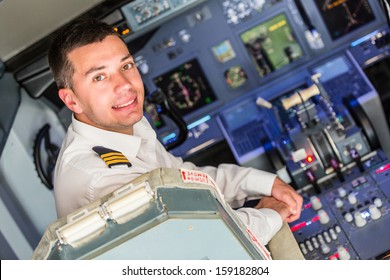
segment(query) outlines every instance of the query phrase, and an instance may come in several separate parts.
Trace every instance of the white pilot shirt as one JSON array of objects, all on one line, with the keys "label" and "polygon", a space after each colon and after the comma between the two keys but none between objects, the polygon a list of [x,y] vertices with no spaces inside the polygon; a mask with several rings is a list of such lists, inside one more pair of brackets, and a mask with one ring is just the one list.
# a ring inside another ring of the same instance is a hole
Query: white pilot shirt
[{"label": "white pilot shirt", "polygon": [[[100,129],[76,120],[73,116],[58,157],[54,174],[54,190],[58,217],[62,217],[110,193],[141,175],[160,167],[197,170],[207,173],[213,178],[223,194],[226,201],[234,208],[242,206],[248,197],[259,197],[263,195],[270,195],[276,175],[263,171],[231,164],[220,164],[218,168],[209,166],[199,167],[189,162],[185,162],[181,159],[170,154],[158,140],[155,132],[144,116],[141,121],[134,125],[134,135],[127,135]],[[266,244],[282,226],[281,216],[275,211],[271,209],[240,208],[236,213],[247,227],[252,231],[262,244]],[[119,151],[131,162],[131,167],[124,165],[119,168],[109,168],[96,152],[91,149],[96,146],[102,146],[109,149]]]}]

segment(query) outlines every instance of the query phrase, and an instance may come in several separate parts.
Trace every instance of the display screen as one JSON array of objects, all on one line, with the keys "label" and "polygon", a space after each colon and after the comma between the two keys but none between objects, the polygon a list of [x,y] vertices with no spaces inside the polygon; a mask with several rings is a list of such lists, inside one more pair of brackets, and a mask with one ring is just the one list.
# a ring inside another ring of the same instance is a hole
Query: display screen
[{"label": "display screen", "polygon": [[157,87],[161,89],[166,95],[175,105],[179,111],[183,116],[215,101],[216,97],[197,60],[194,59],[180,65],[174,69],[153,79],[153,81]]},{"label": "display screen", "polygon": [[314,0],[319,10],[332,39],[334,40],[339,38],[364,25],[374,20],[375,16],[372,10],[368,0]]},{"label": "display screen", "polygon": [[229,41],[227,40],[226,40],[221,43],[217,45],[212,48],[214,54],[218,61],[222,63],[226,62],[236,57],[236,55]]},{"label": "display screen", "polygon": [[255,26],[241,34],[241,38],[244,43],[246,48],[254,62],[259,73],[263,77],[289,64],[303,56],[303,51],[296,39],[294,34],[288,21],[284,14],[280,14],[267,21]]}]

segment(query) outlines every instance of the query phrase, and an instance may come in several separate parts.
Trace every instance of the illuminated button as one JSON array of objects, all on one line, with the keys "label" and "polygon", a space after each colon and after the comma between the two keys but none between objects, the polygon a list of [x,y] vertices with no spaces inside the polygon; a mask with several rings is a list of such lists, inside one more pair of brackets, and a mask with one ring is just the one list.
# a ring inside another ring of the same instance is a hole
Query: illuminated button
[{"label": "illuminated button", "polygon": [[322,243],[324,244],[321,244],[321,252],[325,255],[329,253],[331,249],[330,246],[329,247],[326,243]]},{"label": "illuminated button", "polygon": [[353,217],[351,213],[347,212],[344,216],[345,221],[350,222],[354,221],[353,220]]},{"label": "illuminated button", "polygon": [[338,260],[338,258],[334,255],[333,255],[329,257],[329,260]]},{"label": "illuminated button", "polygon": [[334,229],[332,227],[329,231],[330,235],[333,240],[336,240],[338,237]]},{"label": "illuminated button", "polygon": [[307,164],[308,163],[312,163],[314,161],[314,157],[310,155],[306,157]]},{"label": "illuminated button", "polygon": [[360,177],[359,180],[361,184],[363,184],[367,182],[367,179],[364,177]]},{"label": "illuminated button", "polygon": [[340,197],[342,198],[346,196],[347,194],[346,190],[344,188],[340,187],[339,189],[338,187],[338,192]]},{"label": "illuminated button", "polygon": [[350,193],[348,196],[348,200],[350,204],[355,204],[357,203],[357,199],[355,194],[354,193]]},{"label": "illuminated button", "polygon": [[382,214],[378,207],[375,205],[373,204],[369,206],[369,210],[371,218],[374,220],[376,220],[380,218]]},{"label": "illuminated button", "polygon": [[356,211],[354,214],[355,225],[358,227],[362,227],[366,225],[367,222],[366,219],[365,219],[360,211]]},{"label": "illuminated button", "polygon": [[352,187],[357,188],[355,187],[359,186],[359,181],[357,180],[353,180],[351,183]]},{"label": "illuminated button", "polygon": [[337,248],[337,250],[339,257],[340,260],[350,260],[351,258],[351,257],[348,251],[343,247],[341,246]]},{"label": "illuminated button", "polygon": [[326,211],[322,209],[318,211],[319,219],[321,224],[327,224],[330,220],[330,219]]},{"label": "illuminated button", "polygon": [[339,225],[336,225],[335,228],[336,232],[339,233],[341,232],[341,229]]},{"label": "illuminated button", "polygon": [[374,201],[375,206],[379,208],[382,207],[383,204],[381,199],[379,198],[375,198]]},{"label": "illuminated button", "polygon": [[310,199],[310,201],[312,205],[312,207],[314,210],[318,210],[322,208],[322,204],[320,199],[316,196],[311,196]]},{"label": "illuminated button", "polygon": [[335,204],[337,208],[342,208],[344,204],[344,203],[340,198],[336,198],[335,200]]}]

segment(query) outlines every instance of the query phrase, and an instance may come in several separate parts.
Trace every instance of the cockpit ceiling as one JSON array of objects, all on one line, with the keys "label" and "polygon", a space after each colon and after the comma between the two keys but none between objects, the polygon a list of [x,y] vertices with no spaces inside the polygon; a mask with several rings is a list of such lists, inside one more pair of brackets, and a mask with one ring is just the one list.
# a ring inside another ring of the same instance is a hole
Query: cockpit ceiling
[{"label": "cockpit ceiling", "polygon": [[0,60],[6,61],[29,47],[71,20],[82,14],[103,1],[103,0],[48,0],[36,0],[32,1],[18,0],[0,0]]}]

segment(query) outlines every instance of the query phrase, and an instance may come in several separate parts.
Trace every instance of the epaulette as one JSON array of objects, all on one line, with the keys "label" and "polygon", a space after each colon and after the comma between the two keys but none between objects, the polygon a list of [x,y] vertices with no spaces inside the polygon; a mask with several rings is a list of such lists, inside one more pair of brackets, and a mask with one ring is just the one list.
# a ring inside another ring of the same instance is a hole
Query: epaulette
[{"label": "epaulette", "polygon": [[96,146],[92,148],[100,157],[107,165],[110,169],[113,166],[122,165],[126,165],[129,167],[133,166],[132,165],[129,161],[121,152],[106,148],[102,146]]}]

